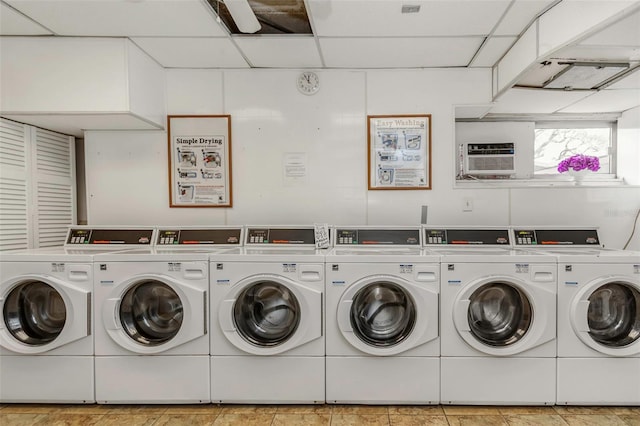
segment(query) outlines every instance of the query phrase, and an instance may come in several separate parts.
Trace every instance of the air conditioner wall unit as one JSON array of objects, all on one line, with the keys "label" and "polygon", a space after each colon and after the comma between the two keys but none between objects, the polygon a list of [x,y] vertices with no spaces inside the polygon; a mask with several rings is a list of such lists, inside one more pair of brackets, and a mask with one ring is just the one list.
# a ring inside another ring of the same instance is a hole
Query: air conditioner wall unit
[{"label": "air conditioner wall unit", "polygon": [[510,175],[515,174],[515,143],[507,142],[466,142],[463,146],[464,166],[466,174],[473,175]]}]

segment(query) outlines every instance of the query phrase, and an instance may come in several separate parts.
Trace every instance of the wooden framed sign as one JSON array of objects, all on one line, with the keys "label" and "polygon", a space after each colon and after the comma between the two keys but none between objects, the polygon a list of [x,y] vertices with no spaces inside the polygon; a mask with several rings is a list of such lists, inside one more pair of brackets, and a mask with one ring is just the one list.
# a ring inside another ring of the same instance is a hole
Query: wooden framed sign
[{"label": "wooden framed sign", "polygon": [[209,115],[203,116],[171,115],[167,117],[168,127],[168,147],[169,187],[170,207],[232,207],[231,141],[231,115]]},{"label": "wooden framed sign", "polygon": [[373,190],[431,190],[431,114],[421,115],[368,115],[368,189]]}]

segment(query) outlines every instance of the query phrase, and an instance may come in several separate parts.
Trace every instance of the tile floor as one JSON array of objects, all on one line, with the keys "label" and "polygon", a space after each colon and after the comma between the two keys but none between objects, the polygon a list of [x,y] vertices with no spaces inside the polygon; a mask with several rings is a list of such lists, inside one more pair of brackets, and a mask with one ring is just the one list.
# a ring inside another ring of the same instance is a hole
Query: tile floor
[{"label": "tile floor", "polygon": [[0,426],[43,425],[113,425],[144,426],[187,425],[191,426],[210,425],[379,425],[473,425],[499,426],[503,425],[534,426],[558,425],[581,426],[640,426],[640,407],[496,407],[462,406],[370,406],[324,405],[315,406],[277,405],[260,406],[248,405],[130,405],[50,405],[28,404],[2,404],[0,408]]}]

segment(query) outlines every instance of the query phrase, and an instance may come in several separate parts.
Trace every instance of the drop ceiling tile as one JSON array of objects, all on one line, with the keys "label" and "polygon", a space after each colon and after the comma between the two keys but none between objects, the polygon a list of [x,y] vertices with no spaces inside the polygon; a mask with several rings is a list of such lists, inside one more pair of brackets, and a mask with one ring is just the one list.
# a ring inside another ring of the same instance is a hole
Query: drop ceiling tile
[{"label": "drop ceiling tile", "polygon": [[606,89],[610,90],[615,89],[640,89],[640,66],[638,66],[625,77],[617,82],[606,88]]},{"label": "drop ceiling tile", "polygon": [[590,96],[572,104],[560,110],[559,112],[566,113],[622,112],[640,105],[640,89],[623,89],[619,90],[602,90]]},{"label": "drop ceiling tile", "polygon": [[495,105],[489,113],[496,114],[551,114],[594,93],[590,91],[566,91],[538,89],[523,89],[513,88],[506,91],[505,94],[498,98]]},{"label": "drop ceiling tile", "polygon": [[10,7],[4,3],[0,3],[0,35],[7,36],[45,35],[51,35],[52,33],[48,30],[24,15]]},{"label": "drop ceiling tile", "polygon": [[513,4],[495,30],[493,35],[520,35],[534,19],[551,4],[555,2],[555,0],[516,0]]},{"label": "drop ceiling tile", "polygon": [[582,41],[580,45],[599,46],[631,46],[640,47],[640,10],[622,19],[613,25],[609,26],[592,36]]},{"label": "drop ceiling tile", "polygon": [[470,65],[473,67],[491,67],[497,63],[499,59],[503,56],[516,40],[516,37],[490,37],[482,47],[478,54]]},{"label": "drop ceiling tile", "polygon": [[[454,0],[442,1],[418,0],[413,1],[385,0],[370,1],[366,0],[334,1],[320,0],[308,0],[308,4],[315,34],[319,36],[439,36],[488,35],[505,11],[510,2],[505,0],[483,1]],[[421,6],[420,12],[413,14],[402,14],[401,10],[403,3]]]},{"label": "drop ceiling tile", "polygon": [[50,29],[57,35],[102,36],[225,36],[226,32],[216,21],[214,13],[204,0],[174,0],[152,1],[121,0],[3,0],[8,4]]},{"label": "drop ceiling tile", "polygon": [[232,43],[228,38],[175,38],[153,37],[136,37],[131,40],[159,63],[166,68],[241,68],[248,67],[247,63]]},{"label": "drop ceiling tile", "polygon": [[481,37],[453,37],[449,38],[321,38],[319,41],[326,66],[342,68],[405,68],[466,66],[476,52],[483,40]]},{"label": "drop ceiling tile", "polygon": [[282,37],[256,36],[240,36],[233,38],[241,52],[242,51],[249,62],[255,67],[288,68],[306,68],[310,67],[317,68],[322,67],[322,62],[314,37],[294,37],[290,36]]}]

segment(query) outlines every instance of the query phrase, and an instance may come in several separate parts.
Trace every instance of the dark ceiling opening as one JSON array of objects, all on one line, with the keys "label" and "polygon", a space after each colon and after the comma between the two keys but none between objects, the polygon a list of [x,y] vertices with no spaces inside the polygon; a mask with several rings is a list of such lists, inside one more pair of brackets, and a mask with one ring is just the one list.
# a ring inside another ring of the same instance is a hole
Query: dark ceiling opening
[{"label": "dark ceiling opening", "polygon": [[[255,34],[312,34],[311,27],[303,0],[248,0],[250,6],[262,27]],[[213,9],[232,34],[243,34],[237,27],[224,3],[218,0],[207,0]]]}]

